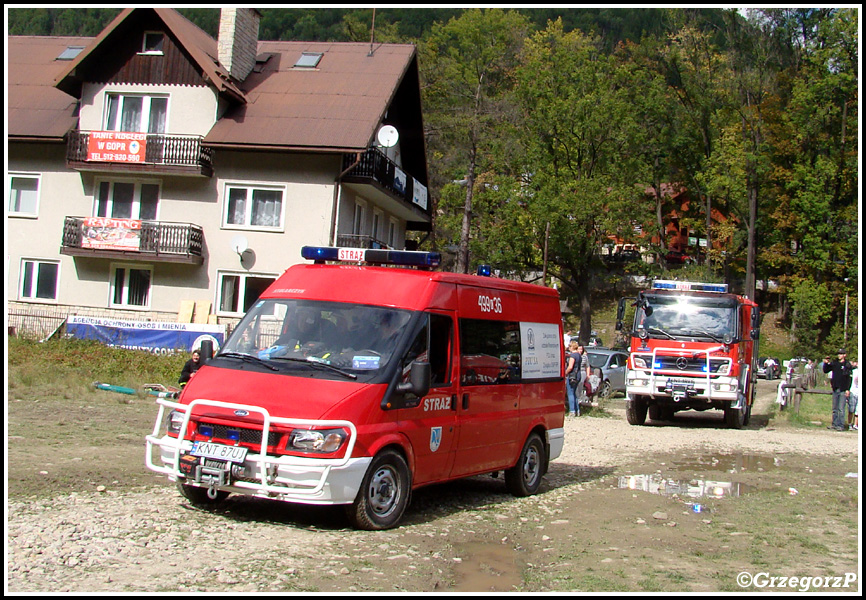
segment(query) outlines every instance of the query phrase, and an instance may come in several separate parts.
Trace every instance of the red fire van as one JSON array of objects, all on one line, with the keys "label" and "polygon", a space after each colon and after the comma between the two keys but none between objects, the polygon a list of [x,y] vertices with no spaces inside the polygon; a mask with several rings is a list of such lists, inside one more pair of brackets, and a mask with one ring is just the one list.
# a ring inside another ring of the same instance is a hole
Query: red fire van
[{"label": "red fire van", "polygon": [[561,312],[555,289],[495,278],[432,271],[439,261],[437,253],[305,247],[302,256],[315,262],[291,267],[260,296],[216,355],[206,361],[176,401],[162,398],[153,434],[147,437],[147,467],[176,481],[181,494],[199,506],[219,502],[232,493],[299,503],[345,505],[354,527],[382,530],[398,525],[414,488],[483,473],[504,471],[507,489],[517,496],[536,494],[550,461],[560,455],[564,441],[564,392]]}]

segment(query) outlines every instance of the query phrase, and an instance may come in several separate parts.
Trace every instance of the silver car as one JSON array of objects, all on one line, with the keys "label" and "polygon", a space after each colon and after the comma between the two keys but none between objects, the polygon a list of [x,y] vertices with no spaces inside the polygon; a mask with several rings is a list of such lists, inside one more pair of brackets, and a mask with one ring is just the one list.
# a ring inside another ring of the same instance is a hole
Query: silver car
[{"label": "silver car", "polygon": [[600,369],[602,382],[598,394],[602,398],[609,398],[614,392],[626,392],[626,378],[628,353],[622,351],[596,347],[587,347],[586,352],[591,370]]}]

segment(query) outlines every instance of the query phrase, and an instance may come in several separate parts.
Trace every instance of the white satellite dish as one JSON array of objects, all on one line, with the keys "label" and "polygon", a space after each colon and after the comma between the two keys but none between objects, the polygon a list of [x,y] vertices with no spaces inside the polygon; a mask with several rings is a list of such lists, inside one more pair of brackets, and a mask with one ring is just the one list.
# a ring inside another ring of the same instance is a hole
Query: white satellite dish
[{"label": "white satellite dish", "polygon": [[399,139],[399,134],[396,128],[390,125],[384,125],[377,131],[377,139],[380,145],[387,148],[393,147]]},{"label": "white satellite dish", "polygon": [[233,238],[230,243],[232,250],[236,252],[238,255],[242,255],[248,248],[248,242],[245,236],[239,235]]}]

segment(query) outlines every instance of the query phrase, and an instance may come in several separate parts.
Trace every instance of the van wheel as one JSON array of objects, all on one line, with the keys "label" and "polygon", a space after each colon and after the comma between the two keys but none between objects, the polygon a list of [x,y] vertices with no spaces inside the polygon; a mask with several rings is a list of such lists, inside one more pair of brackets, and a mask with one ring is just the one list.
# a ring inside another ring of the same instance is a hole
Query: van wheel
[{"label": "van wheel", "polygon": [[411,491],[411,475],[407,464],[402,455],[393,450],[384,450],[377,455],[370,464],[355,502],[347,508],[347,515],[355,528],[366,530],[380,530],[392,528],[398,524],[408,504]]},{"label": "van wheel", "polygon": [[521,452],[517,464],[512,468],[505,471],[505,481],[507,490],[515,496],[521,497],[536,494],[540,486],[547,460],[544,445],[540,437],[536,434],[531,434],[527,440]]},{"label": "van wheel", "polygon": [[199,508],[214,508],[225,500],[228,496],[230,492],[222,491],[217,491],[215,498],[208,497],[208,488],[194,486],[183,484],[178,481],[177,487],[181,495],[189,501],[193,505]]}]

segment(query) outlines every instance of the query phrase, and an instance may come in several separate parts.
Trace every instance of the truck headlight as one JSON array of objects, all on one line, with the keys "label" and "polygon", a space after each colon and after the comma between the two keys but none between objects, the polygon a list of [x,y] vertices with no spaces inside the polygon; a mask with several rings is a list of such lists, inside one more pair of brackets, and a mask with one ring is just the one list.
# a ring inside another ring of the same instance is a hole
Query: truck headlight
[{"label": "truck headlight", "polygon": [[341,429],[330,429],[328,430],[294,430],[291,434],[287,446],[287,450],[293,451],[325,453],[332,453],[338,450],[345,440],[347,436],[346,432]]},{"label": "truck headlight", "polygon": [[167,433],[178,435],[185,417],[183,412],[177,410],[173,410],[168,414],[167,425]]},{"label": "truck headlight", "polygon": [[633,362],[633,366],[636,368],[644,369],[648,368],[645,359],[637,356],[634,356],[632,360]]}]

